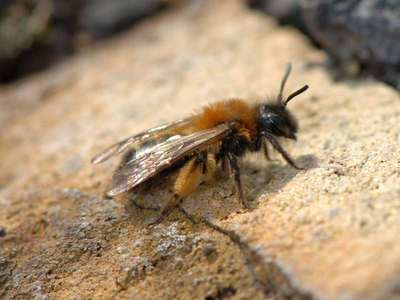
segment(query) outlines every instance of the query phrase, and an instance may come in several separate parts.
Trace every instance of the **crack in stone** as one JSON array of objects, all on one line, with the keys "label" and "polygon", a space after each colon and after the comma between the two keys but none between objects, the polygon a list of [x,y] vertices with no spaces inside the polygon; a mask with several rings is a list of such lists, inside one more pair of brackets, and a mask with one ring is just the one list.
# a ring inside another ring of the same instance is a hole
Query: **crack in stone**
[{"label": "crack in stone", "polygon": [[242,239],[239,234],[232,230],[226,229],[214,223],[208,218],[200,218],[189,213],[182,207],[179,207],[179,210],[192,222],[196,224],[201,223],[214,230],[226,236],[237,246],[238,246],[245,260],[245,264],[249,270],[253,278],[256,287],[261,290],[265,297],[269,299],[272,296],[278,299],[293,300],[317,300],[321,298],[306,290],[299,285],[286,270],[276,262],[270,259],[264,257],[255,249]]}]

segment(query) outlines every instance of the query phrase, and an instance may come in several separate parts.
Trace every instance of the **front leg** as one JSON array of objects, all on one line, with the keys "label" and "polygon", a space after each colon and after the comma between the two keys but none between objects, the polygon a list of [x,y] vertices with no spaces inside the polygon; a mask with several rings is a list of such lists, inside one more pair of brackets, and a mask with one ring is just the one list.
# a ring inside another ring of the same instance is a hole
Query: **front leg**
[{"label": "front leg", "polygon": [[244,196],[240,174],[240,169],[238,165],[237,158],[232,154],[228,154],[228,159],[231,172],[231,176],[233,177],[236,189],[237,194],[239,201],[244,208],[249,208],[249,205],[247,201]]},{"label": "front leg", "polygon": [[262,144],[265,158],[270,161],[272,161],[272,159],[270,155],[267,142],[264,140],[263,139]]},{"label": "front leg", "polygon": [[294,161],[289,154],[285,151],[276,138],[272,135],[268,133],[264,133],[265,135],[265,137],[272,145],[282,156],[286,161],[290,165],[294,168],[298,170],[305,170],[305,168],[299,167]]}]

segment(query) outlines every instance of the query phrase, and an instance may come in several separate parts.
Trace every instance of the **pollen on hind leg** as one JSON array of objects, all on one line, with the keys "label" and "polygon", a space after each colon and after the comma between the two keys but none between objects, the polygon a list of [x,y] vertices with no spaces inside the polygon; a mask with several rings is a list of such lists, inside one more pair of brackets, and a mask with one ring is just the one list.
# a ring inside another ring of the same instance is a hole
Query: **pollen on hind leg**
[{"label": "pollen on hind leg", "polygon": [[174,185],[175,193],[181,198],[185,197],[195,191],[202,181],[203,179],[203,175],[201,165],[196,162],[196,158],[193,158],[187,162],[181,169],[177,177]]},{"label": "pollen on hind leg", "polygon": [[206,158],[205,167],[205,176],[206,176],[205,180],[206,182],[210,182],[214,180],[215,176],[215,173],[217,168],[217,164],[216,159],[214,154],[210,153],[208,153]]}]

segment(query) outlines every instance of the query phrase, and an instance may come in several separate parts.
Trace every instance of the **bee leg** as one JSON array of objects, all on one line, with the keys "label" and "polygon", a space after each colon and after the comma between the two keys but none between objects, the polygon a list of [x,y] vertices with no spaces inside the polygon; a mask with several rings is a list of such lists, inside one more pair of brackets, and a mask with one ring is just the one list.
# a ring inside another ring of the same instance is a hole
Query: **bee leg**
[{"label": "bee leg", "polygon": [[147,223],[150,225],[154,225],[158,224],[166,218],[171,213],[174,208],[176,208],[180,201],[181,203],[182,199],[180,199],[178,195],[174,195],[173,199],[169,201],[169,202],[162,210],[159,216],[153,220]]},{"label": "bee leg", "polygon": [[266,141],[264,139],[262,143],[263,145],[264,155],[267,160],[271,161],[272,159],[269,153],[268,145]]},{"label": "bee leg", "polygon": [[199,185],[203,179],[203,170],[204,156],[199,156],[191,159],[181,168],[175,181],[174,188],[174,197],[165,207],[161,212],[158,218],[150,224],[155,224],[159,223],[169,215],[173,209],[177,207],[183,199],[196,189]]},{"label": "bee leg", "polygon": [[231,176],[233,177],[237,194],[239,201],[244,208],[249,208],[249,205],[247,201],[244,196],[240,175],[240,170],[235,156],[231,154],[228,155],[228,156],[230,168],[231,170]]},{"label": "bee leg", "polygon": [[280,153],[287,163],[297,170],[303,170],[306,168],[299,167],[294,161],[291,157],[284,149],[280,144],[277,139],[273,136],[269,134],[265,134],[266,139],[270,142],[275,149],[276,150]]},{"label": "bee leg", "polygon": [[215,155],[211,153],[208,153],[206,156],[205,162],[203,164],[203,173],[205,176],[205,181],[208,183],[213,181],[215,176],[216,168],[217,163],[216,162]]},{"label": "bee leg", "polygon": [[175,194],[179,196],[180,198],[184,198],[193,192],[200,184],[204,178],[204,173],[203,175],[204,167],[203,168],[204,160],[204,156],[200,155],[191,159],[181,168],[175,182],[174,186]]},{"label": "bee leg", "polygon": [[230,166],[229,159],[225,157],[223,158],[222,159],[221,167],[224,174],[228,174],[228,175],[232,174],[232,171]]}]

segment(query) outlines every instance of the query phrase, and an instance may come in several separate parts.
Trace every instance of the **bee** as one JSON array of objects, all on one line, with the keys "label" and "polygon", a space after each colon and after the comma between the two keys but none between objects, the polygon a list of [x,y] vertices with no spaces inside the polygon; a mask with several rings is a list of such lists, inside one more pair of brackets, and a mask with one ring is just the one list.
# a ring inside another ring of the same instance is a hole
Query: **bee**
[{"label": "bee", "polygon": [[258,104],[250,104],[240,99],[233,99],[216,102],[202,108],[200,112],[189,117],[149,129],[143,132],[132,136],[111,146],[93,158],[92,163],[97,164],[107,160],[114,155],[126,153],[120,165],[114,173],[112,187],[107,193],[108,197],[113,197],[146,183],[157,177],[176,171],[177,175],[173,186],[174,196],[162,210],[156,222],[160,221],[164,217],[186,197],[192,193],[203,182],[212,180],[218,167],[227,170],[233,179],[240,204],[245,208],[249,207],[248,202],[244,196],[242,186],[238,159],[248,152],[253,152],[263,150],[267,159],[269,159],[268,144],[278,151],[287,163],[296,169],[302,170],[280,144],[279,139],[283,138],[297,140],[298,123],[295,117],[287,110],[287,104],[294,98],[308,89],[308,85],[303,86],[285,98],[283,94],[284,88],[291,71],[291,67],[289,63],[281,83],[279,93],[271,102]]}]

